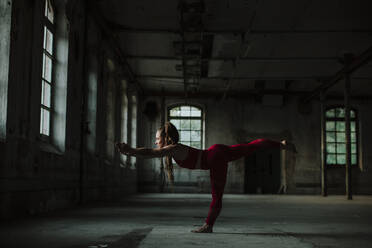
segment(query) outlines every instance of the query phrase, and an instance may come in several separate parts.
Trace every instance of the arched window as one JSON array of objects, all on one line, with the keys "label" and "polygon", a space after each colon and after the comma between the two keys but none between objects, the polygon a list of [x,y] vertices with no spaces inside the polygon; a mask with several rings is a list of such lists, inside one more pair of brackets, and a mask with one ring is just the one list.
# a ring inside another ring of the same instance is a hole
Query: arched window
[{"label": "arched window", "polygon": [[168,120],[174,125],[175,125],[179,132],[180,136],[180,143],[201,149],[203,148],[203,112],[201,108],[195,106],[189,105],[177,105],[179,106],[174,106],[168,109]]},{"label": "arched window", "polygon": [[[325,133],[326,131],[326,164],[331,166],[334,165],[346,165],[346,146],[345,123],[345,107],[334,107],[327,110],[325,114],[326,128]],[[355,110],[350,110],[350,118],[351,140],[351,165],[357,165],[358,161],[358,122],[356,112]]]},{"label": "arched window", "polygon": [[54,85],[53,70],[54,63],[55,57],[53,40],[55,35],[54,13],[54,9],[52,5],[51,0],[45,0],[45,8],[43,21],[44,25],[43,49],[42,80],[41,108],[40,123],[40,134],[45,137],[49,137],[50,133],[50,123],[52,111],[52,105],[51,107],[52,99],[52,89]]}]

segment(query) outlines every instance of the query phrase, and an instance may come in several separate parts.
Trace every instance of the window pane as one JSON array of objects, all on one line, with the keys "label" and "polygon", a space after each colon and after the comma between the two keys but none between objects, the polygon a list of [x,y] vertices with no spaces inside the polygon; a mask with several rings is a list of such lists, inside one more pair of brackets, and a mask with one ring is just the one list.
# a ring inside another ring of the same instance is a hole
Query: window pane
[{"label": "window pane", "polygon": [[345,109],[343,108],[337,108],[335,109],[336,117],[340,118],[344,118],[345,116]]},{"label": "window pane", "polygon": [[44,81],[42,83],[42,101],[41,103],[45,106],[50,108],[51,92],[51,88],[50,84],[49,84]]},{"label": "window pane", "polygon": [[337,146],[337,153],[346,153],[346,144],[342,144],[338,143]]},{"label": "window pane", "polygon": [[49,21],[53,23],[54,19],[54,12],[50,2],[50,0],[45,0],[46,3],[45,8],[45,15],[49,20]]},{"label": "window pane", "polygon": [[334,131],[335,129],[335,122],[333,121],[327,121],[326,124],[326,131]]},{"label": "window pane", "polygon": [[196,117],[201,117],[201,110],[200,110],[195,107],[191,107],[191,116]]},{"label": "window pane", "polygon": [[336,124],[336,130],[339,131],[345,131],[345,122],[341,121],[337,121]]},{"label": "window pane", "polygon": [[50,115],[49,111],[42,108],[41,111],[41,133],[45,135],[49,135],[49,125]]},{"label": "window pane", "polygon": [[180,109],[181,111],[190,112],[191,108],[190,106],[181,106]]},{"label": "window pane", "polygon": [[40,134],[44,133],[43,132],[43,119],[44,121],[43,109],[41,109],[40,116]]},{"label": "window pane", "polygon": [[179,143],[189,146],[191,146],[191,142],[189,141],[183,141]]},{"label": "window pane", "polygon": [[187,120],[181,120],[181,130],[190,130],[191,124],[189,119],[185,119]]},{"label": "window pane", "polygon": [[201,130],[201,120],[191,120],[191,130]]},{"label": "window pane", "polygon": [[191,141],[200,141],[201,139],[200,131],[191,131]]},{"label": "window pane", "polygon": [[356,131],[355,122],[356,121],[351,121],[350,123],[350,127],[351,131]]},{"label": "window pane", "polygon": [[326,111],[326,117],[335,117],[335,110],[333,109],[329,109],[331,110]]},{"label": "window pane", "polygon": [[326,149],[327,153],[335,153],[336,152],[336,148],[335,143],[327,143]]},{"label": "window pane", "polygon": [[171,119],[170,121],[179,131],[180,127],[180,120],[175,119]]},{"label": "window pane", "polygon": [[356,132],[351,132],[351,142],[356,142]]},{"label": "window pane", "polygon": [[195,148],[201,149],[201,142],[191,142],[191,146]]},{"label": "window pane", "polygon": [[337,155],[337,164],[345,164],[346,162],[346,155]]},{"label": "window pane", "polygon": [[43,79],[44,79],[49,82],[51,82],[52,74],[52,61],[44,52],[43,54]]},{"label": "window pane", "polygon": [[355,112],[356,111],[351,110],[350,112],[350,116],[351,118],[355,118],[356,117]]},{"label": "window pane", "polygon": [[183,141],[190,141],[190,132],[188,131],[180,131],[180,140]]},{"label": "window pane", "polygon": [[335,132],[326,132],[326,142],[335,142]]},{"label": "window pane", "polygon": [[351,157],[351,163],[353,164],[357,164],[357,155],[355,154],[354,153]]},{"label": "window pane", "polygon": [[357,147],[356,143],[352,143],[351,146],[351,152],[352,154],[356,154],[357,152]]},{"label": "window pane", "polygon": [[181,116],[190,116],[190,107],[188,106],[181,106]]},{"label": "window pane", "polygon": [[44,27],[44,49],[48,51],[52,56],[53,53],[53,35],[48,28]]},{"label": "window pane", "polygon": [[180,116],[180,108],[178,107],[174,107],[176,108],[172,108],[170,111],[170,116],[175,116],[176,117]]},{"label": "window pane", "polygon": [[328,154],[327,157],[326,161],[327,159],[327,164],[336,164],[336,156],[331,154]]},{"label": "window pane", "polygon": [[344,143],[345,141],[345,133],[343,132],[337,132],[336,139],[337,142],[341,142]]}]

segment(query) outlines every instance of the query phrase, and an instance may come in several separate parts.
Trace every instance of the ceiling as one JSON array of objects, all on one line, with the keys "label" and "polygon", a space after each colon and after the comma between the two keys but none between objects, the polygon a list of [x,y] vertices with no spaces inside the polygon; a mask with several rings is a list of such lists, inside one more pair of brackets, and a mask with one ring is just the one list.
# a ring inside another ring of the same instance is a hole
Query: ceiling
[{"label": "ceiling", "polygon": [[[351,1],[347,0],[331,0],[327,1],[303,0],[274,1],[264,0],[189,0],[181,2],[174,0],[155,1],[151,0],[106,0],[97,2],[110,29],[134,74],[136,80],[147,94],[155,94],[163,91],[163,94],[202,94],[233,95],[238,93],[262,91],[302,93],[312,91],[335,75],[346,66],[342,63],[345,54],[351,54],[351,61],[356,60],[372,46],[372,2],[368,0]],[[372,63],[366,62],[351,74],[352,94],[372,94]],[[342,92],[342,84],[338,83],[330,90]]]}]

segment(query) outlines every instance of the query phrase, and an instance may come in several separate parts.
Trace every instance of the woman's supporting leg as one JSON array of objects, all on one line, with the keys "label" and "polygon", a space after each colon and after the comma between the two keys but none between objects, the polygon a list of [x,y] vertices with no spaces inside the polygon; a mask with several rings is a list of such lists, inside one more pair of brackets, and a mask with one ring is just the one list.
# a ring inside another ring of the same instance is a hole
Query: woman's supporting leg
[{"label": "woman's supporting leg", "polygon": [[222,199],[226,182],[227,172],[227,167],[228,167],[227,163],[223,163],[225,164],[219,164],[216,166],[211,168],[210,171],[210,177],[212,196],[212,201],[209,209],[208,216],[205,222],[210,226],[213,226],[216,220],[219,215],[222,208]]},{"label": "woman's supporting leg", "polygon": [[238,159],[244,156],[250,156],[255,150],[261,149],[279,147],[283,144],[280,142],[267,139],[258,139],[246,144],[241,144],[229,146],[218,144],[211,146],[208,150],[207,156],[207,160],[208,168],[210,168],[210,179],[212,190],[212,201],[209,208],[208,217],[206,218],[205,225],[197,229],[191,232],[211,232],[214,224],[216,220],[219,215],[222,208],[222,200],[224,189],[226,182],[228,162]]}]

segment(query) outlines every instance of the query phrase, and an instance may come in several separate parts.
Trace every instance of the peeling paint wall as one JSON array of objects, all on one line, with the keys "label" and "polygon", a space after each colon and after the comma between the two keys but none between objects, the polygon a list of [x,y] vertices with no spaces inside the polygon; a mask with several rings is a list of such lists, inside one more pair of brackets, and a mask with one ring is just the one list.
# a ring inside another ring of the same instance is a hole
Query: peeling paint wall
[{"label": "peeling paint wall", "polygon": [[[129,132],[123,126],[119,115],[123,107],[119,98],[109,106],[105,103],[109,94],[116,94],[115,88],[120,88],[120,81],[125,79],[125,74],[118,65],[113,73],[114,80],[110,81],[110,75],[103,72],[107,71],[106,60],[111,59],[114,64],[119,65],[110,46],[105,42],[104,35],[92,16],[86,10],[85,1],[77,1],[57,0],[55,5],[58,10],[56,19],[59,23],[56,32],[60,39],[55,41],[57,54],[55,69],[56,84],[54,97],[56,107],[51,142],[47,143],[40,140],[40,103],[43,29],[42,22],[44,1],[13,0],[12,6],[11,37],[9,67],[9,78],[6,105],[1,104],[1,108],[7,107],[6,126],[6,139],[0,141],[0,217],[5,218],[42,213],[91,201],[108,201],[119,200],[127,195],[137,191],[136,167],[120,163],[118,156],[114,151],[113,142],[120,140],[118,132]],[[113,135],[108,138],[106,130],[114,131]],[[107,112],[112,112],[109,126]],[[112,85],[111,90],[108,89],[109,81]],[[110,150],[110,157],[106,154]]]},{"label": "peeling paint wall", "polygon": [[[307,107],[311,112],[305,113],[302,106],[298,105],[298,98],[286,98],[284,102],[269,104],[265,101],[259,102],[252,98],[245,99],[230,99],[222,100],[188,99],[187,103],[197,104],[204,106],[205,116],[205,149],[216,143],[231,145],[248,141],[259,138],[268,138],[277,140],[286,139],[293,141],[297,148],[298,154],[291,154],[287,160],[288,166],[287,175],[287,193],[294,194],[320,194],[320,186],[321,166],[319,102],[315,101]],[[359,101],[354,103],[360,114],[361,134],[363,155],[363,172],[358,168],[353,169],[353,185],[355,194],[372,194],[371,183],[372,174],[368,169],[372,162],[372,158],[367,151],[371,149],[372,144],[368,141],[372,136],[371,132],[367,127],[371,125],[372,118],[368,113],[372,103]],[[210,192],[209,171],[189,170],[175,166],[175,192]],[[162,183],[162,174],[160,168],[160,158],[151,160],[140,160],[138,168],[140,190],[146,192],[158,192]],[[244,158],[230,163],[228,173],[227,183],[225,189],[226,193],[244,193],[245,175]],[[151,121],[142,114],[140,123],[142,132],[139,140],[140,146],[153,146],[156,129],[160,126],[160,109],[156,120]],[[333,168],[328,170],[329,194],[344,194],[345,168]],[[143,113],[147,101],[156,101],[160,108],[161,98],[146,97],[142,102],[141,109]],[[168,98],[166,102],[166,106],[176,103],[184,102],[184,99]],[[164,190],[170,191],[169,187]]]}]

